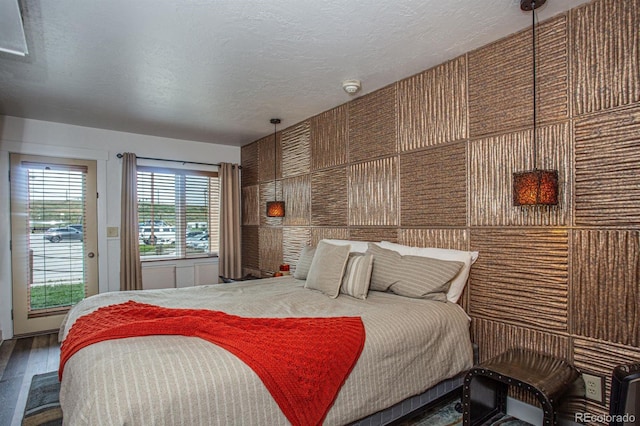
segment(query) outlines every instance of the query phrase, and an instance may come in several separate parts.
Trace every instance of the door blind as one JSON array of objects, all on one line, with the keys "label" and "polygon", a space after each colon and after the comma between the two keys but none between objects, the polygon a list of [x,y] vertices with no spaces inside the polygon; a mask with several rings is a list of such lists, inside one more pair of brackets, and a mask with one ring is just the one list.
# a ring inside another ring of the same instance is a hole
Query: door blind
[{"label": "door blind", "polygon": [[84,228],[86,213],[86,167],[79,166],[21,162],[27,176],[26,185],[28,219],[27,223],[28,249],[28,311],[30,317],[49,314],[66,309],[85,297],[88,291],[84,258]]}]

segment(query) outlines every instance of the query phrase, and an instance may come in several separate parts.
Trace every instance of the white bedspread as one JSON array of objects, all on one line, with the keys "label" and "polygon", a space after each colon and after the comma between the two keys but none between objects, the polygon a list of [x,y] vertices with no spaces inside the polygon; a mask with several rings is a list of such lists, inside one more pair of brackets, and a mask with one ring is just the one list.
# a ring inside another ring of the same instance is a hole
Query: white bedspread
[{"label": "white bedspread", "polygon": [[[365,326],[366,340],[363,352],[325,419],[326,425],[338,425],[351,422],[388,407],[472,366],[472,349],[469,334],[469,319],[463,310],[456,304],[406,298],[388,293],[370,292],[367,300],[359,300],[343,295],[333,300],[321,293],[303,288],[304,282],[288,277],[179,289],[105,293],[85,299],[71,310],[61,330],[62,339],[77,318],[102,306],[133,300],[173,308],[205,308],[250,317],[303,317],[360,316]],[[226,350],[198,338],[175,336],[149,336],[106,341],[89,346],[74,354],[66,364],[62,380],[60,398],[65,425],[283,425],[289,423],[254,371]]]}]

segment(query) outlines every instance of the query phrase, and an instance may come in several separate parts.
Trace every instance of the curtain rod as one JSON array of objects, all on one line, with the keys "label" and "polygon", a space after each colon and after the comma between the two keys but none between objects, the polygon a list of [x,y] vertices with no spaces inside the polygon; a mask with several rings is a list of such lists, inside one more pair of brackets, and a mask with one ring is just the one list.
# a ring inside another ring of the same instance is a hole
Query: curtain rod
[{"label": "curtain rod", "polygon": [[[188,161],[170,159],[166,159],[149,157],[142,157],[136,156],[137,159],[151,160],[158,161],[162,161],[175,162],[185,164],[194,164],[201,165],[216,166],[220,167],[221,163],[208,163]],[[120,159],[123,157],[122,153],[118,153],[116,156]],[[240,169],[242,169],[242,166],[238,165],[236,166]]]}]

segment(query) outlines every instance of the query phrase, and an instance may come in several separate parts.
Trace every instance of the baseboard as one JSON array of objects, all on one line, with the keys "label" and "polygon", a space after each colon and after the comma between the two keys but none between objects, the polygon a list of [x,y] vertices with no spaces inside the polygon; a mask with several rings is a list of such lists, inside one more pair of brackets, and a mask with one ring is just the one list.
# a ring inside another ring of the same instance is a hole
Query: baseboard
[{"label": "baseboard", "polygon": [[[528,404],[514,398],[508,397],[507,400],[507,414],[534,425],[538,424],[542,424],[543,416],[543,412],[541,408]],[[581,425],[570,420],[561,418],[557,420],[560,426],[581,426]]]}]

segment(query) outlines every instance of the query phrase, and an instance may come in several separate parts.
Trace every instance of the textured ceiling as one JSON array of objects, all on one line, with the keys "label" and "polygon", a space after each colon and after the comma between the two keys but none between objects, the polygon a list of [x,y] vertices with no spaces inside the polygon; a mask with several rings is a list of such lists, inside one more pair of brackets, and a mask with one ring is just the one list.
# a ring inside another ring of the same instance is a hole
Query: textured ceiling
[{"label": "textured ceiling", "polygon": [[[518,0],[393,0],[119,0],[97,1],[75,0],[22,0],[21,4],[29,55],[22,57],[0,52],[0,114],[174,138],[240,146],[273,132],[270,117],[282,117],[281,129],[352,99],[340,86],[344,79],[361,79],[363,88],[358,97],[532,25],[530,13],[521,12]],[[587,0],[550,0],[536,12],[540,22]]]}]

